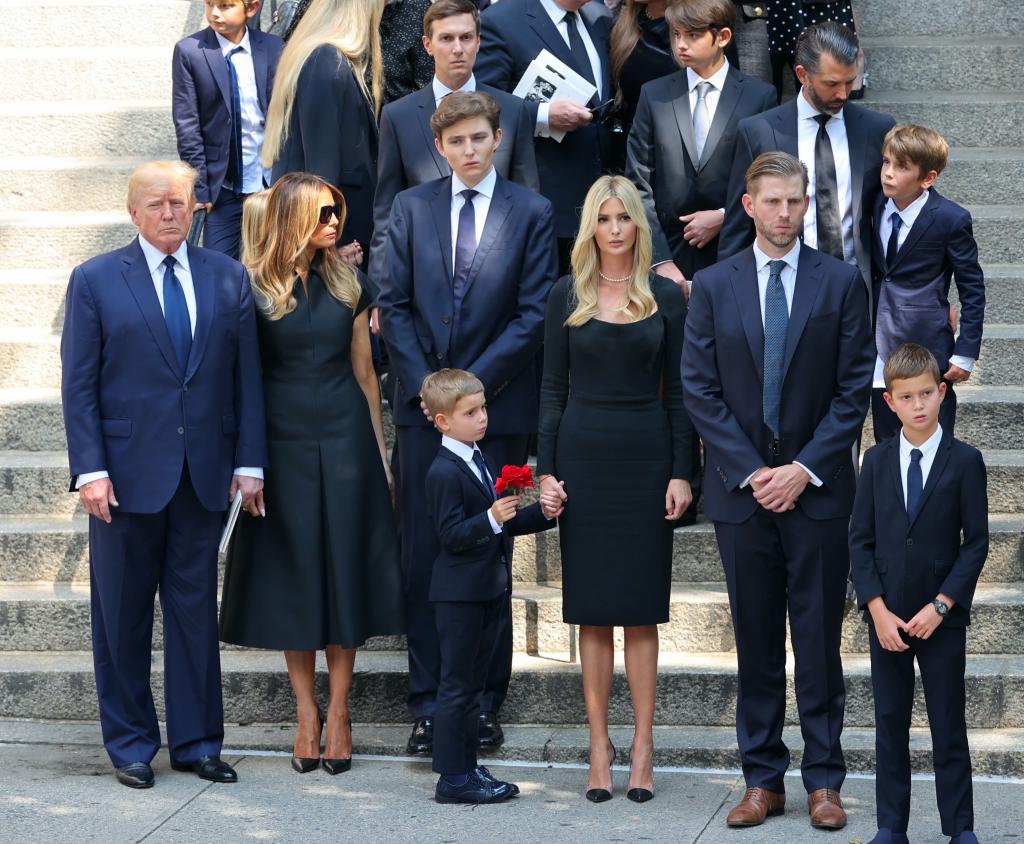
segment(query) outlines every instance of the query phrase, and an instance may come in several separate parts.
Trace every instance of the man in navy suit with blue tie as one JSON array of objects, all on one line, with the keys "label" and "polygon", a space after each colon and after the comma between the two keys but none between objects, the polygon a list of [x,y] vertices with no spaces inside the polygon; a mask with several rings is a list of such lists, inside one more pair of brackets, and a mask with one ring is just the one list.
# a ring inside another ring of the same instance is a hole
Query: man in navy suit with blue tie
[{"label": "man in navy suit with blue tie", "polygon": [[[441,663],[433,609],[428,602],[430,578],[438,547],[424,487],[426,473],[438,452],[440,437],[421,405],[420,387],[426,374],[447,367],[470,370],[482,381],[494,421],[483,444],[497,467],[526,462],[528,435],[536,431],[538,404],[535,357],[541,343],[546,299],[557,274],[551,204],[539,194],[501,178],[493,167],[494,150],[500,142],[499,107],[488,94],[455,92],[446,97],[430,119],[437,146],[453,169],[452,175],[398,193],[391,212],[379,300],[381,332],[388,346],[393,378],[392,400],[399,458],[398,488],[406,598],[409,665],[409,704],[415,727],[407,748],[411,754],[432,751],[434,709]],[[481,705],[481,739],[483,746],[496,747],[504,740],[496,718],[511,675],[511,624],[506,605]]]},{"label": "man in navy suit with blue tie", "polygon": [[91,609],[95,674],[104,743],[122,785],[147,788],[155,781],[150,763],[162,744],[149,680],[154,599],[158,590],[163,608],[165,714],[172,767],[218,782],[236,782],[236,772],[219,757],[224,733],[217,626],[217,549],[224,511],[237,492],[252,515],[262,513],[262,472],[267,459],[262,390],[254,311],[248,275],[238,263],[218,253],[185,244],[193,212],[195,171],[183,162],[154,162],[140,166],[130,177],[127,207],[140,235],[127,246],[92,259],[74,269],[69,283],[62,341],[62,396],[72,482],[89,514]]},{"label": "man in navy suit with blue tie", "polygon": [[855,490],[854,450],[868,406],[872,365],[868,301],[858,269],[800,243],[799,236],[808,201],[806,168],[795,157],[776,151],[758,156],[747,171],[743,207],[756,226],[754,245],[694,275],[681,361],[686,406],[706,448],[705,513],[713,520],[726,577],[736,641],[738,665],[737,736],[748,791],[726,820],[730,826],[753,826],[784,810],[789,752],[782,739],[786,705],[786,614],[792,631],[797,705],[804,742],[802,772],[812,826],[837,830],[847,823],[839,794],[846,772],[840,741],[846,697],[839,647],[848,573],[847,527]]}]

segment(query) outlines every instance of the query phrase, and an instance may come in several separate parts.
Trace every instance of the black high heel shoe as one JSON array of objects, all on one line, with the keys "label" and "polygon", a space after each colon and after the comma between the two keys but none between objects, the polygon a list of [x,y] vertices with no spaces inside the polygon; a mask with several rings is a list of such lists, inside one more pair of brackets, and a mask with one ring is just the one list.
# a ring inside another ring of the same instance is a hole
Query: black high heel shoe
[{"label": "black high heel shoe", "polygon": [[[610,790],[602,788],[587,789],[585,796],[588,801],[595,803],[605,802],[612,799],[613,795]],[[617,753],[614,745],[609,738],[609,744],[611,748],[611,758],[609,764],[609,769],[610,773],[615,761]]]},{"label": "black high heel shoe", "polygon": [[[351,770],[352,760],[351,756],[347,758],[341,759],[322,758],[322,766],[325,771],[332,776],[346,772]],[[351,722],[349,719],[348,728],[350,735],[350,741],[352,731]]]},{"label": "black high heel shoe", "polygon": [[[634,787],[627,790],[626,798],[633,802],[638,803],[643,803],[651,800],[654,796],[654,792],[645,788]],[[629,753],[630,763],[630,778],[632,771],[632,746]]]},{"label": "black high heel shoe", "polygon": [[[316,769],[320,766],[320,756],[312,758],[297,757],[293,752],[291,759],[291,767],[298,773],[303,774],[308,773]],[[318,742],[318,752],[323,733],[325,720],[322,712],[318,709],[318,715],[320,727]]]}]

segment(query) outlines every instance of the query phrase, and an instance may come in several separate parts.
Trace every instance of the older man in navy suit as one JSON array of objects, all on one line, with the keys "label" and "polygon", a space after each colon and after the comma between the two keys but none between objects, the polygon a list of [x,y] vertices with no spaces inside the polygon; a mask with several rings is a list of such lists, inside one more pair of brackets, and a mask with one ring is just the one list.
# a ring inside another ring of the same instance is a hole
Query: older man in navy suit
[{"label": "older man in navy suit", "polygon": [[805,744],[802,771],[812,826],[837,830],[847,823],[839,795],[846,771],[840,741],[846,697],[839,647],[848,573],[847,527],[856,488],[853,453],[868,406],[872,365],[869,313],[864,285],[856,269],[800,243],[798,236],[807,201],[807,171],[795,157],[779,152],[760,155],[748,169],[744,209],[753,218],[758,235],[753,246],[694,275],[681,362],[686,407],[706,447],[705,513],[713,520],[726,577],[736,639],[738,666],[737,734],[747,788],[743,801],[728,815],[729,826],[754,826],[783,811],[789,753],[782,739],[786,700],[786,618],[792,630],[797,705]]},{"label": "older man in navy suit", "polygon": [[[398,490],[406,596],[409,663],[409,703],[415,726],[407,749],[412,753],[430,753],[433,740],[433,715],[441,665],[433,610],[428,601],[430,578],[438,548],[425,497],[425,476],[439,449],[440,436],[420,405],[419,388],[426,374],[447,367],[470,370],[482,381],[494,421],[484,444],[498,467],[526,461],[528,435],[536,431],[538,403],[535,357],[541,343],[546,300],[557,273],[550,203],[544,197],[500,177],[493,168],[493,154],[501,139],[496,102],[488,94],[477,92],[449,94],[430,120],[439,147],[454,171],[450,176],[398,193],[388,224],[386,263],[379,300],[382,334],[388,346],[394,382],[392,396],[399,457]],[[496,718],[511,675],[511,626],[506,607],[482,702],[481,744],[494,748],[504,740]]]},{"label": "older man in navy suit", "polygon": [[151,642],[155,595],[159,590],[164,618],[164,680],[168,745],[173,767],[215,782],[235,782],[237,774],[219,756],[224,733],[217,626],[217,547],[225,509],[237,492],[252,515],[262,511],[262,467],[267,463],[263,403],[253,303],[245,269],[220,253],[185,244],[193,213],[195,172],[183,162],[155,162],[138,167],[129,181],[128,209],[140,235],[127,246],[92,259],[74,269],[69,283],[61,347],[63,405],[72,483],[88,513],[93,651],[104,743],[122,785],[138,788],[153,786],[152,760],[162,744],[150,684]]}]

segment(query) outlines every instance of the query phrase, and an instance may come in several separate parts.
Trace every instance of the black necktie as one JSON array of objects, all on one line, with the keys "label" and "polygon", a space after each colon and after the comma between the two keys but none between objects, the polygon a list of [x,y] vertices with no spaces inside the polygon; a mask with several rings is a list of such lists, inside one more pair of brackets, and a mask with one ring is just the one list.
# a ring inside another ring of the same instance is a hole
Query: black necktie
[{"label": "black necktie", "polygon": [[826,125],[831,118],[829,114],[817,114],[814,118],[819,125],[815,141],[815,189],[817,249],[843,261],[844,258],[842,231],[842,217],[839,204],[837,175],[834,156]]},{"label": "black necktie", "polygon": [[165,268],[163,280],[163,295],[164,315],[173,348],[182,370],[186,368],[192,342],[191,324],[186,301],[182,288],[174,272],[176,260],[173,256],[167,256],[163,261]]},{"label": "black necktie", "polygon": [[454,307],[454,320],[456,324],[460,313],[466,285],[477,247],[475,213],[473,199],[479,192],[473,189],[464,189],[459,193],[465,200],[459,215],[455,252],[453,281]]},{"label": "black necktie", "polygon": [[907,473],[907,490],[906,501],[908,517],[913,520],[920,505],[923,489],[923,475],[921,466],[922,452],[916,448],[911,450],[910,455],[911,461]]},{"label": "black necktie", "polygon": [[569,44],[577,72],[596,86],[596,82],[589,56],[577,26],[576,15],[572,12],[566,12],[563,19],[566,24],[569,38]]},{"label": "black necktie", "polygon": [[241,132],[241,117],[240,92],[238,76],[231,58],[236,54],[243,51],[243,47],[239,46],[229,52],[226,58],[231,90],[231,110],[232,128],[231,145],[227,178],[233,183],[235,192],[241,193],[243,189],[243,166]]},{"label": "black necktie", "polygon": [[890,217],[891,227],[891,233],[887,243],[886,256],[886,263],[887,267],[891,267],[895,260],[898,250],[899,236],[902,220],[900,216],[897,212],[893,212]]},{"label": "black necktie", "polygon": [[481,481],[490,493],[492,500],[495,496],[495,492],[482,453],[479,449],[475,449],[473,453],[472,459],[480,474]]}]

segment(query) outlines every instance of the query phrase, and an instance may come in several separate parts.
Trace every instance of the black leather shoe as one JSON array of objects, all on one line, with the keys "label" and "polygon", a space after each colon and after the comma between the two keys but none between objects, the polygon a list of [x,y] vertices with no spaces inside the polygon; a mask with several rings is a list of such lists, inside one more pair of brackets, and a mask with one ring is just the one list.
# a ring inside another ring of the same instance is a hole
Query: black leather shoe
[{"label": "black leather shoe", "polygon": [[478,731],[478,747],[482,749],[495,749],[501,746],[504,741],[504,736],[502,728],[497,719],[496,713],[483,711],[479,714]]},{"label": "black leather shoe", "polygon": [[414,720],[412,732],[408,741],[406,749],[409,755],[431,755],[433,743],[433,721],[431,717],[425,717]]},{"label": "black leather shoe", "polygon": [[217,783],[234,783],[238,781],[237,773],[229,764],[221,760],[219,756],[206,755],[193,762],[181,763],[171,761],[171,767],[175,770],[195,773],[202,779]]},{"label": "black leather shoe", "polygon": [[[594,803],[608,802],[613,796],[610,790],[602,788],[593,788],[586,791],[585,795],[587,800]],[[616,750],[613,743],[609,740],[611,751],[611,758],[609,764],[609,769],[610,773],[615,762],[616,756]]]},{"label": "black leather shoe", "polygon": [[486,804],[502,802],[513,796],[510,783],[496,781],[482,776],[477,771],[473,771],[469,776],[466,783],[461,786],[454,786],[447,783],[443,777],[439,778],[435,791],[435,801],[439,803],[453,803]]},{"label": "black leather shoe", "polygon": [[[475,770],[478,776],[495,783],[500,783],[500,781],[495,778],[485,766],[478,766]],[[515,783],[507,783],[511,789],[511,797],[517,797],[521,791]]]},{"label": "black leather shoe", "polygon": [[150,765],[145,762],[133,762],[115,769],[115,775],[119,783],[128,787],[141,789],[153,787],[155,780],[154,773]]}]

